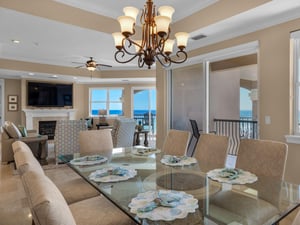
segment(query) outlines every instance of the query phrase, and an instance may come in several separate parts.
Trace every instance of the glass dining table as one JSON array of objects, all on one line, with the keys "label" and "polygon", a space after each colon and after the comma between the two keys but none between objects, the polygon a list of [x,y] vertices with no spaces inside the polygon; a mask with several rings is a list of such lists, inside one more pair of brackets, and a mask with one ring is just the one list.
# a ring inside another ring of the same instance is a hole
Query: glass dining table
[{"label": "glass dining table", "polygon": [[62,155],[58,157],[109,200],[131,218],[135,224],[151,225],[178,224],[229,224],[233,225],[244,224],[276,224],[287,215],[298,207],[300,202],[299,186],[282,181],[273,180],[267,177],[259,177],[253,183],[233,184],[212,179],[205,173],[201,171],[201,167],[195,158],[187,157],[164,156],[158,149],[129,147],[130,148],[118,148],[91,155],[81,155],[77,153],[73,155]]}]

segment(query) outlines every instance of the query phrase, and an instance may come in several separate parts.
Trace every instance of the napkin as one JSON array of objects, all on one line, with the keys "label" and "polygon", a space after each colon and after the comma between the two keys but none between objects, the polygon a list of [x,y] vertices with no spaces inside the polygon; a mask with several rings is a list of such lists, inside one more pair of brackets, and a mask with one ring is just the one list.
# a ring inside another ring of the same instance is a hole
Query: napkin
[{"label": "napkin", "polygon": [[110,169],[103,173],[97,173],[96,176],[98,178],[112,175],[121,176],[125,176],[128,172],[128,170],[120,167],[118,167]]},{"label": "napkin", "polygon": [[179,205],[180,201],[182,197],[180,194],[172,193],[162,193],[158,192],[157,196],[154,200],[144,206],[136,210],[140,213],[149,212],[160,206],[173,208]]},{"label": "napkin", "polygon": [[228,178],[229,180],[233,180],[239,177],[239,174],[243,173],[242,172],[242,170],[234,168],[225,168],[219,172],[219,176],[223,178]]}]

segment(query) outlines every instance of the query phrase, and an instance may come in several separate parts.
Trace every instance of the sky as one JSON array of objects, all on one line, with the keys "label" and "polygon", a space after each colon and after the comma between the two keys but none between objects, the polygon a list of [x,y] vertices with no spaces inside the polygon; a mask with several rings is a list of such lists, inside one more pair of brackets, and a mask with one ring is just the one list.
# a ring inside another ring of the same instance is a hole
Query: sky
[{"label": "sky", "polygon": [[240,110],[252,110],[252,102],[249,96],[250,91],[244,88],[240,88]]}]

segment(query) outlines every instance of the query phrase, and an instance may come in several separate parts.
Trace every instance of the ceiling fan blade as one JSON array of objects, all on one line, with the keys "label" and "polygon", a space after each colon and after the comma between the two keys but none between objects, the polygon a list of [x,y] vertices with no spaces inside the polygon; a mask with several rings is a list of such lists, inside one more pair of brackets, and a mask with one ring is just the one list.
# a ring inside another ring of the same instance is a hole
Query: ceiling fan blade
[{"label": "ceiling fan blade", "polygon": [[81,68],[85,67],[85,65],[81,65],[81,66],[74,67],[77,68]]},{"label": "ceiling fan blade", "polygon": [[79,62],[71,62],[74,64],[83,64],[85,63]]},{"label": "ceiling fan blade", "polygon": [[102,66],[109,67],[113,67],[111,65],[103,64],[98,64],[100,63],[96,64],[96,66]]}]

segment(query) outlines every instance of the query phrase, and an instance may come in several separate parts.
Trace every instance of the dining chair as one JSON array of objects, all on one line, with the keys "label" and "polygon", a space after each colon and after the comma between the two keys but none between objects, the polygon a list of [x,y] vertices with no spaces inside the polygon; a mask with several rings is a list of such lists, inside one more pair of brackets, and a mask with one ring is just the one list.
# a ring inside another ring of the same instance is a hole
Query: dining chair
[{"label": "dining chair", "polygon": [[197,124],[196,120],[190,119],[189,119],[192,129],[192,135],[189,143],[189,147],[191,144],[194,137],[195,139],[195,141],[194,146],[193,146],[191,155],[193,155],[198,142],[200,137],[200,131]]},{"label": "dining chair", "polygon": [[220,192],[213,196],[210,200],[213,206],[229,211],[245,219],[244,224],[269,224],[271,216],[279,213],[278,206],[282,185],[282,181],[284,174],[288,148],[285,143],[267,140],[246,139],[242,139],[239,147],[236,164],[236,168],[253,173],[258,177],[257,181],[250,185],[250,188],[257,191],[257,195],[255,198],[229,190]]},{"label": "dining chair", "polygon": [[186,155],[190,138],[191,134],[189,131],[186,131],[171,129],[168,133],[163,145],[162,150],[163,153],[164,151],[164,154],[172,155],[176,155],[181,156]]},{"label": "dining chair", "polygon": [[253,173],[258,176],[262,176],[271,177],[279,179],[283,179],[285,168],[287,158],[288,148],[287,144],[280,142],[268,140],[246,139],[241,139],[240,143],[236,163],[236,167]]},{"label": "dining chair", "polygon": [[195,157],[197,160],[201,169],[201,171],[207,172],[210,170],[218,168],[223,168],[225,165],[227,157],[227,152],[229,139],[227,136],[223,136],[212,134],[201,134],[201,135],[195,149],[193,157]]},{"label": "dining chair", "polygon": [[97,153],[105,151],[111,151],[113,148],[113,144],[112,140],[111,129],[102,129],[100,130],[88,130],[80,131],[79,133],[79,137],[80,153]]}]

